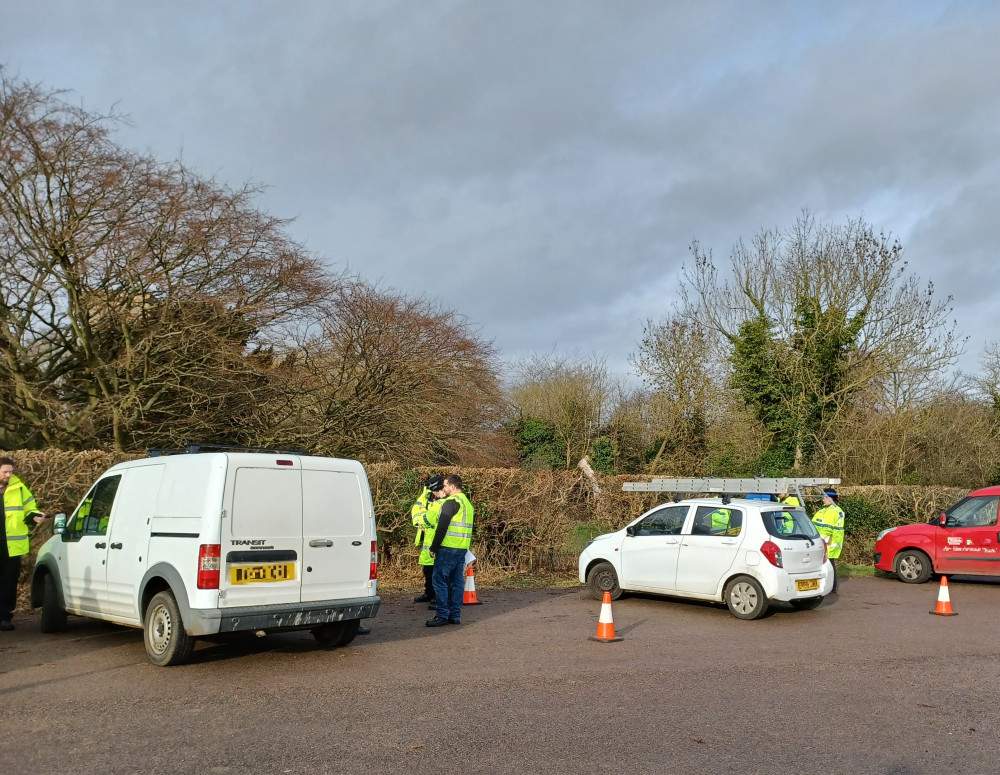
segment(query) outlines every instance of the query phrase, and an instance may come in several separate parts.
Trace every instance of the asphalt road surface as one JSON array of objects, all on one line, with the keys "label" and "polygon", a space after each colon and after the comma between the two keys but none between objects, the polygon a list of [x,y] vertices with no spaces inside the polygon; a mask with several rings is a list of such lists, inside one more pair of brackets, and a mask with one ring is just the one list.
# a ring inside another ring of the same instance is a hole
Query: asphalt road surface
[{"label": "asphalt road surface", "polygon": [[756,623],[736,620],[723,607],[643,596],[624,597],[612,606],[619,643],[593,642],[601,604],[581,589],[516,591],[479,589],[480,606],[465,608],[461,627],[425,628],[430,612],[407,597],[387,596],[369,634],[341,650],[322,651],[307,632],[242,637],[223,643],[200,643],[191,665],[157,669],[146,660],[141,632],[73,617],[66,634],[40,635],[37,615],[18,616],[13,633],[0,633],[0,700],[6,773],[574,773],[876,773],[880,775],[944,775],[998,772],[999,584],[951,580],[954,617],[932,616],[938,584],[906,585],[890,579],[850,578],[814,612],[778,606]]}]

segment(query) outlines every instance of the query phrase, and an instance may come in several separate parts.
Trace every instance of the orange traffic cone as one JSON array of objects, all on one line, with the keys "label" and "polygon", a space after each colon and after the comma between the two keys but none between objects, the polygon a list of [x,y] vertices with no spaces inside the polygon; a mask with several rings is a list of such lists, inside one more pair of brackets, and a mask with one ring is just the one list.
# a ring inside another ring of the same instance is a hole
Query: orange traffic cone
[{"label": "orange traffic cone", "polygon": [[469,564],[467,569],[463,599],[463,605],[479,605],[475,584],[473,565]]},{"label": "orange traffic cone", "polygon": [[948,616],[957,615],[952,609],[947,579],[947,577],[942,575],[936,607],[937,608],[929,613],[937,615]]},{"label": "orange traffic cone", "polygon": [[609,591],[605,591],[602,602],[596,636],[589,638],[593,640],[606,643],[620,641],[624,638],[615,635],[615,630],[613,622],[611,604],[611,597]]}]

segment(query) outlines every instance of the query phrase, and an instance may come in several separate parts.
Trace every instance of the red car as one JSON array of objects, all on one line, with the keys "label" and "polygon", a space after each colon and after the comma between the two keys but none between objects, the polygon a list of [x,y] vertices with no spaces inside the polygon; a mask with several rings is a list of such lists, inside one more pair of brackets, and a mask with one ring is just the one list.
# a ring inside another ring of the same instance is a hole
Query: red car
[{"label": "red car", "polygon": [[1000,485],[975,491],[926,524],[907,525],[888,529],[879,534],[875,548],[875,568],[893,573],[902,581],[908,583],[924,583],[934,574],[947,574],[1000,576],[1000,529],[998,525],[998,510],[1000,506]]}]

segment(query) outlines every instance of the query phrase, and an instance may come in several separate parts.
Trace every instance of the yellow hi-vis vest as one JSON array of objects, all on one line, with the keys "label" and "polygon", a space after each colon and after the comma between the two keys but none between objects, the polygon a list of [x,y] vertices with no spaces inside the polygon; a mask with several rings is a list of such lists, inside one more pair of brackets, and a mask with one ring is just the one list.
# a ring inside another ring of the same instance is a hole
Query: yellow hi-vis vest
[{"label": "yellow hi-vis vest", "polygon": [[418,560],[419,565],[430,566],[434,565],[434,558],[430,553],[430,548],[433,542],[444,499],[430,502],[424,514],[423,543]]},{"label": "yellow hi-vis vest", "polygon": [[795,507],[802,507],[798,497],[794,495],[789,495],[779,501],[784,505],[787,505]]},{"label": "yellow hi-vis vest", "polygon": [[27,555],[30,547],[30,529],[25,522],[25,518],[39,512],[34,497],[26,485],[17,477],[12,475],[9,481],[3,497],[6,538],[8,557]]},{"label": "yellow hi-vis vest", "polygon": [[450,548],[467,549],[471,546],[471,541],[473,525],[474,509],[472,504],[462,491],[441,500],[442,506],[449,501],[456,501],[459,505],[459,510],[452,518],[444,538],[442,539],[441,546]]},{"label": "yellow hi-vis vest", "polygon": [[836,559],[840,556],[844,541],[844,526],[845,516],[843,511],[837,504],[831,504],[820,509],[813,515],[812,520],[821,536],[826,542],[829,559]]},{"label": "yellow hi-vis vest", "polygon": [[411,523],[416,529],[414,546],[422,546],[424,542],[424,531],[427,527],[426,522],[426,511],[430,502],[431,492],[427,487],[424,487],[422,492],[411,508]]},{"label": "yellow hi-vis vest", "polygon": [[729,509],[723,508],[719,508],[711,513],[711,531],[725,531],[729,529],[731,513]]}]

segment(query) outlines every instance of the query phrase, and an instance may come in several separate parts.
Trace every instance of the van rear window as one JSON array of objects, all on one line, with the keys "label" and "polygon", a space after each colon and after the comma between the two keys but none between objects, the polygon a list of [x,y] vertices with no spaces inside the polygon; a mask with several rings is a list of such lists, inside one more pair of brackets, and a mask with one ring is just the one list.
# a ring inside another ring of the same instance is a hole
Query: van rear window
[{"label": "van rear window", "polygon": [[260,538],[299,536],[302,530],[302,501],[300,472],[293,468],[257,468],[241,467],[236,471],[233,503],[232,532],[235,537]]},{"label": "van rear window", "polygon": [[350,537],[365,535],[367,512],[365,507],[360,481],[355,473],[323,470],[303,470],[303,528],[305,536],[320,536],[324,535]]}]

